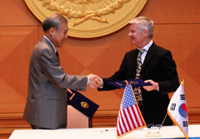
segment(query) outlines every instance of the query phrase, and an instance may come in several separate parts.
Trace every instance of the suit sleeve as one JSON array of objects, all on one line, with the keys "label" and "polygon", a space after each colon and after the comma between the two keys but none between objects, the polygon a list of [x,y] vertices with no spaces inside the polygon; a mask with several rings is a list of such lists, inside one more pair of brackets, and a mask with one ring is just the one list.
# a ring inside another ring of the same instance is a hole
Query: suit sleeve
[{"label": "suit sleeve", "polygon": [[86,76],[70,75],[66,74],[60,64],[56,56],[53,51],[51,51],[48,49],[44,49],[41,53],[40,58],[40,62],[41,66],[43,69],[44,73],[48,79],[48,80],[57,85],[61,87],[62,88],[69,88],[71,89],[84,91],[86,90],[87,82],[87,78]]},{"label": "suit sleeve", "polygon": [[159,83],[159,87],[160,91],[158,92],[165,94],[171,92],[176,91],[177,87],[178,89],[179,84],[178,73],[177,73],[175,61],[173,60],[172,55],[170,51],[166,51],[164,54],[164,55],[161,60],[163,72],[163,76],[167,77],[166,78],[166,79],[160,82],[157,83]]}]

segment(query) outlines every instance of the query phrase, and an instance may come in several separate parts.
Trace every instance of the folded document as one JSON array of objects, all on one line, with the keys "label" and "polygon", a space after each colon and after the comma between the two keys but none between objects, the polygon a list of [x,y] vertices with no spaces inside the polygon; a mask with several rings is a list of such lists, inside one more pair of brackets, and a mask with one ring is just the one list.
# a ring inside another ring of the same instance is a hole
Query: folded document
[{"label": "folded document", "polygon": [[117,81],[107,82],[110,84],[120,89],[125,88],[127,84],[131,84],[133,88],[134,87],[143,86],[148,86],[153,84],[149,83],[145,83],[144,80],[140,79],[131,79],[127,80],[123,80]]},{"label": "folded document", "polygon": [[97,110],[99,106],[100,105],[98,105],[83,95],[77,91],[73,90],[72,89],[70,93],[68,90],[67,94],[68,92],[67,97],[68,95],[68,104],[72,106],[79,111],[85,115],[89,118],[92,118],[94,114]]}]

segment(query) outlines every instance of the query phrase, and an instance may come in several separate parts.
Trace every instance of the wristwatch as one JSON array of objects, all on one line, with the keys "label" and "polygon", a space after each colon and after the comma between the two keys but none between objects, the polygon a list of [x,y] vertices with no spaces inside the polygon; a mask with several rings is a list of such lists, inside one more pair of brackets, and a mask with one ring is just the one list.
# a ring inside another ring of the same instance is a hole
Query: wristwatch
[{"label": "wristwatch", "polygon": [[155,89],[158,91],[159,91],[159,86]]}]

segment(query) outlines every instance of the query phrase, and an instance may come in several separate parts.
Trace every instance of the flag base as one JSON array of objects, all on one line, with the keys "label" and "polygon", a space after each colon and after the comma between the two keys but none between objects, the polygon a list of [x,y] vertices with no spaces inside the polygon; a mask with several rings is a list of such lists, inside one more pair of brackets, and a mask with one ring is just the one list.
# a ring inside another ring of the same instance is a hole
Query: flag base
[{"label": "flag base", "polygon": [[158,132],[148,132],[145,137],[162,137],[162,135]]}]

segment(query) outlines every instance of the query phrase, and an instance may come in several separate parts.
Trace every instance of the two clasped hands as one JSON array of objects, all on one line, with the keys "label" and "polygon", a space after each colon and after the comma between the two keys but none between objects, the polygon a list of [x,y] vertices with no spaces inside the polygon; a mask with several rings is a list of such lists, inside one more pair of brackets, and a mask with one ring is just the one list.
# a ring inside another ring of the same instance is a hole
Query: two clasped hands
[{"label": "two clasped hands", "polygon": [[98,76],[93,74],[89,74],[88,76],[89,80],[88,86],[92,88],[92,89],[100,87],[103,85],[102,79]]},{"label": "two clasped hands", "polygon": [[[92,88],[92,89],[97,88],[103,86],[103,82],[102,79],[98,76],[93,74],[89,74],[88,76],[89,80],[88,86]],[[153,81],[154,80],[147,80],[143,81],[146,83],[150,83],[153,85],[147,86],[143,86],[144,89],[148,91],[157,90],[158,91],[159,84],[158,83]]]}]

